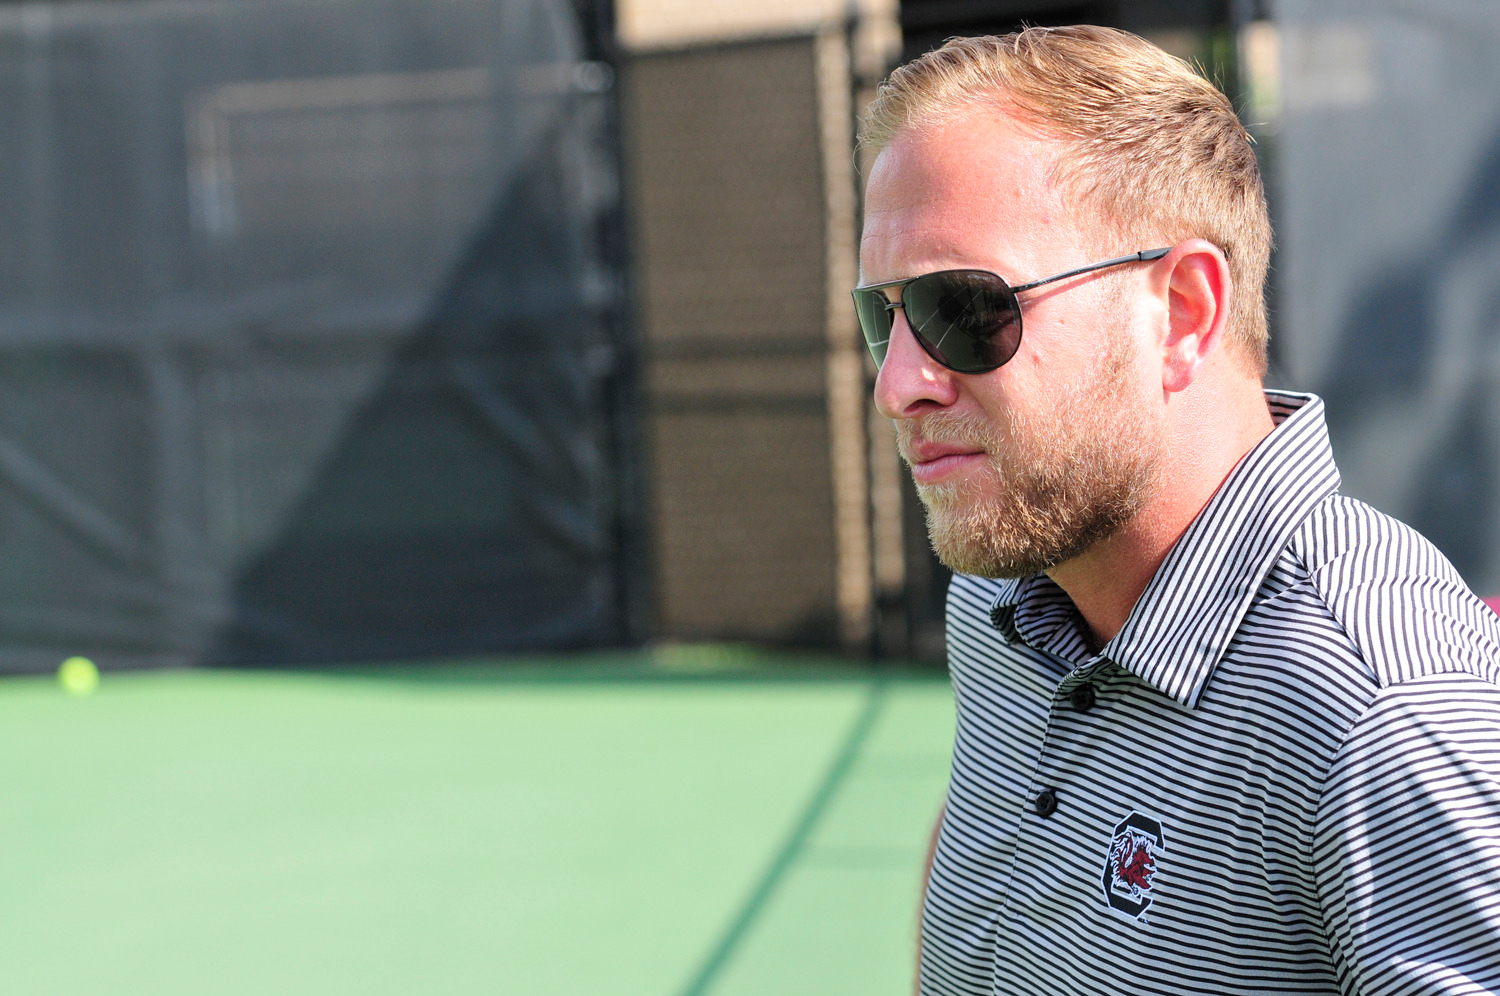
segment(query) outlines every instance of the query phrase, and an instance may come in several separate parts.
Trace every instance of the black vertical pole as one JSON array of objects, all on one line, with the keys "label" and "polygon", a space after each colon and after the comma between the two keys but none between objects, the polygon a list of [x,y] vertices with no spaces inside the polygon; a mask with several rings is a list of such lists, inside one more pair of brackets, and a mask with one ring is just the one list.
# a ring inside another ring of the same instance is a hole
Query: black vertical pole
[{"label": "black vertical pole", "polygon": [[635,316],[620,83],[624,60],[617,38],[614,0],[573,0],[583,35],[586,58],[608,67],[609,85],[592,98],[603,102],[603,135],[606,157],[614,172],[617,197],[596,221],[601,258],[612,277],[612,292],[605,320],[613,362],[604,383],[607,444],[612,472],[611,510],[614,604],[613,639],[622,644],[640,643],[652,636],[651,571],[644,470],[643,423],[639,392],[640,361]]}]

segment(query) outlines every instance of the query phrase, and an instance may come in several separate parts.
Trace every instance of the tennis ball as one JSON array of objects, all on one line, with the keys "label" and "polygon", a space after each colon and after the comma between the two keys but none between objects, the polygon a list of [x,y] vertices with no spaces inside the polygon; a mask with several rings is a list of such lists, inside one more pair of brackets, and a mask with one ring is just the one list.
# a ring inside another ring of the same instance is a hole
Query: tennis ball
[{"label": "tennis ball", "polygon": [[87,658],[74,656],[63,661],[57,672],[58,681],[63,690],[73,695],[87,695],[95,691],[99,683],[99,672],[94,663]]}]

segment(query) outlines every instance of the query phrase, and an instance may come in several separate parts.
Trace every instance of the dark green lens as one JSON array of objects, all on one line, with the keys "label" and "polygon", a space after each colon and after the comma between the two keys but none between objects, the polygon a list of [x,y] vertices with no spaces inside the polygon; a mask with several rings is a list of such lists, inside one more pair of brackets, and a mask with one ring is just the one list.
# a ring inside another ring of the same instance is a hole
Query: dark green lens
[{"label": "dark green lens", "polygon": [[982,372],[995,369],[1012,358],[1020,346],[1021,330],[1019,307],[1012,289],[996,274],[975,270],[954,270],[928,274],[915,278],[903,287],[902,300],[907,320],[922,347],[934,359],[956,372]]},{"label": "dark green lens", "polygon": [[883,364],[888,348],[892,324],[891,312],[887,309],[887,298],[878,290],[855,290],[853,292],[860,328],[877,367]]}]

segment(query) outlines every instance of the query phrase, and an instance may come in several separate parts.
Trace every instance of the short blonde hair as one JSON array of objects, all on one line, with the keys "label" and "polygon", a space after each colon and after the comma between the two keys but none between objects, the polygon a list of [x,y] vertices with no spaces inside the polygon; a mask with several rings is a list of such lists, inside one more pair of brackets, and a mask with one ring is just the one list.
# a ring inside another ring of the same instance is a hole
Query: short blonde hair
[{"label": "short blonde hair", "polygon": [[1076,207],[1095,213],[1104,230],[1114,237],[1154,240],[1152,245],[1113,247],[1105,251],[1132,251],[1199,237],[1218,245],[1228,257],[1235,289],[1225,339],[1259,373],[1264,375],[1268,335],[1264,290],[1272,239],[1263,185],[1251,138],[1226,97],[1186,63],[1138,37],[1115,29],[1085,25],[1059,28],[1030,28],[1000,37],[957,38],[892,72],[865,115],[860,143],[875,154],[903,130],[937,123],[947,117],[985,107],[1018,113],[1063,142],[1053,175]]}]

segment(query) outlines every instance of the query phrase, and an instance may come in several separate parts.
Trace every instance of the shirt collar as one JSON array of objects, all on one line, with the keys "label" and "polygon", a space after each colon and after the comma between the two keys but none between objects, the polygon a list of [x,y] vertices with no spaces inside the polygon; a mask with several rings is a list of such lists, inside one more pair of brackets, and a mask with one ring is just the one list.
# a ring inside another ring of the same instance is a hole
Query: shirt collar
[{"label": "shirt collar", "polygon": [[[1300,524],[1319,502],[1337,491],[1340,482],[1329,443],[1322,401],[1313,395],[1265,391],[1276,428],[1240,461],[1158,568],[1119,633],[1100,652],[1188,708],[1195,708],[1213,671],[1243,619],[1260,584]],[[1063,636],[1062,608],[1073,608],[1064,593],[1043,574],[1002,583],[991,614],[1009,631],[1033,646],[1058,651],[1064,647],[1050,645]]]}]

